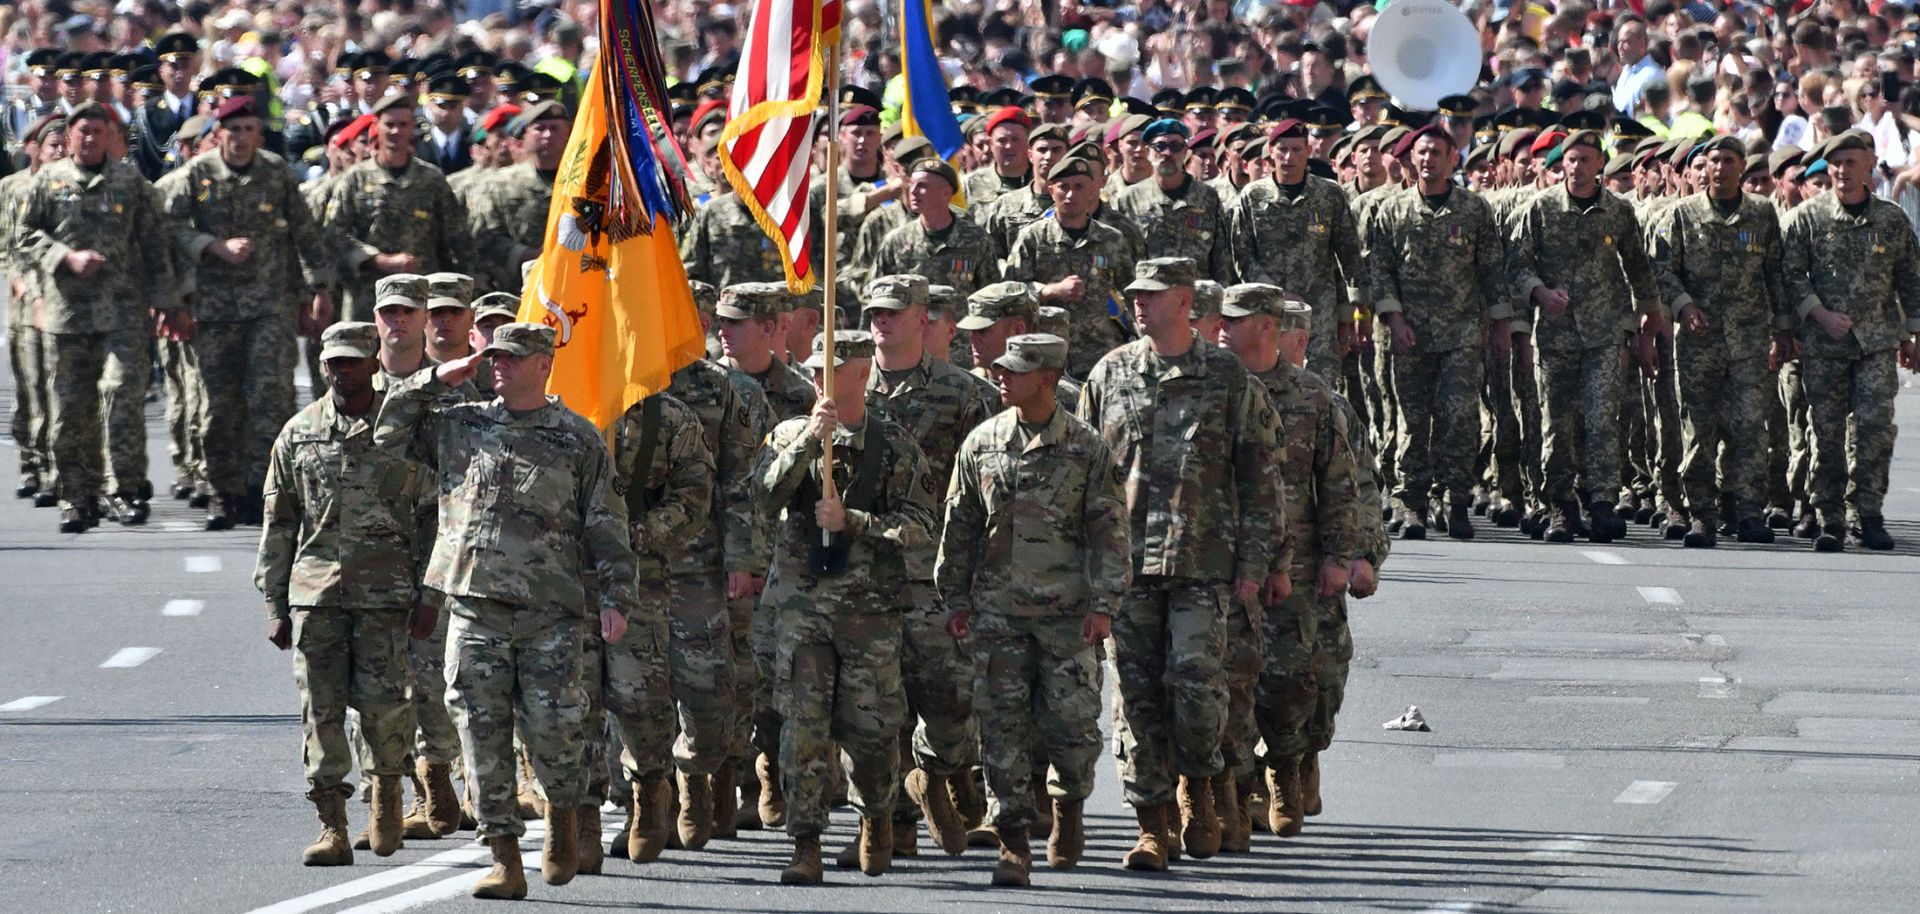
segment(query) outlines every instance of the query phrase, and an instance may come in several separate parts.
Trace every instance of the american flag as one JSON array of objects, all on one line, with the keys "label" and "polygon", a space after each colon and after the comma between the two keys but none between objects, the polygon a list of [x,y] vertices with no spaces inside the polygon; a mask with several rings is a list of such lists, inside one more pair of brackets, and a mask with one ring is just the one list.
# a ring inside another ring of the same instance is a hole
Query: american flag
[{"label": "american flag", "polygon": [[828,51],[838,45],[842,0],[757,0],[742,51],[721,148],[722,164],[730,182],[763,229],[779,244],[788,285],[796,293],[810,290],[816,281],[811,269],[813,236],[809,207],[812,141],[827,75]]}]

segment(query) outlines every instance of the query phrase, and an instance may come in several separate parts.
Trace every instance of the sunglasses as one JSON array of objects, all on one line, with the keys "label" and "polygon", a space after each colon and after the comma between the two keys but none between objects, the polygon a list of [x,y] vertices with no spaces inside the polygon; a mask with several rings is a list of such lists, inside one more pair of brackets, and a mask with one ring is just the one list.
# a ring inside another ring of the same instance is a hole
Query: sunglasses
[{"label": "sunglasses", "polygon": [[1185,143],[1171,142],[1157,142],[1148,145],[1150,149],[1164,153],[1170,153],[1180,151],[1186,148]]}]

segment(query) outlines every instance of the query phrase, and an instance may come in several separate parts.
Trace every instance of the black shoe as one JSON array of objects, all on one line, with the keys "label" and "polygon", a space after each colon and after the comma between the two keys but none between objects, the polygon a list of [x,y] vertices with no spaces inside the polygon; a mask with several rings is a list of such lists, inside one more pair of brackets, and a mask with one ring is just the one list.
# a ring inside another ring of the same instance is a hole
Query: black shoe
[{"label": "black shoe", "polygon": [[1739,525],[1732,518],[1732,514],[1724,514],[1721,516],[1729,518],[1720,522],[1717,530],[1718,534],[1724,536],[1737,536]]},{"label": "black shoe", "polygon": [[69,534],[75,534],[83,532],[89,528],[87,514],[83,509],[76,507],[62,509],[58,528],[60,533]]},{"label": "black shoe", "polygon": [[1475,499],[1472,506],[1472,513],[1477,516],[1487,516],[1492,508],[1492,502],[1490,497],[1483,494]]},{"label": "black shoe", "polygon": [[1611,543],[1614,538],[1614,523],[1624,524],[1614,513],[1614,506],[1597,502],[1590,510],[1587,535],[1590,542],[1598,544]]},{"label": "black shoe", "polygon": [[234,508],[231,499],[224,497],[215,497],[211,502],[205,521],[205,531],[214,532],[230,529],[235,525]]},{"label": "black shoe", "polygon": [[187,500],[193,497],[195,493],[195,487],[190,484],[182,482],[175,482],[171,489],[172,497],[176,500]]},{"label": "black shoe", "polygon": [[97,528],[107,512],[102,499],[95,497],[91,497],[84,500],[80,507],[86,519],[88,528]]},{"label": "black shoe", "polygon": [[245,497],[239,501],[240,509],[239,522],[244,525],[255,526],[261,526],[264,522],[264,496],[257,494],[253,494]]},{"label": "black shoe", "polygon": [[1758,518],[1748,518],[1741,521],[1738,525],[1735,535],[1738,542],[1769,544],[1775,542],[1775,536],[1774,529],[1767,523],[1763,522]]},{"label": "black shoe", "polygon": [[198,509],[203,509],[208,507],[211,501],[211,497],[206,493],[197,491],[193,491],[188,497],[188,503],[191,508]]},{"label": "black shoe", "polygon": [[1814,514],[1810,511],[1802,514],[1799,521],[1792,529],[1792,534],[1798,538],[1807,539],[1812,539],[1818,536],[1821,530]]},{"label": "black shoe", "polygon": [[1784,509],[1774,508],[1769,510],[1766,516],[1766,526],[1773,530],[1789,530],[1793,525],[1793,519]]},{"label": "black shoe", "polygon": [[1895,542],[1885,529],[1883,520],[1879,518],[1863,518],[1851,531],[1852,537],[1862,546],[1873,551],[1887,551],[1894,548]]},{"label": "black shoe", "polygon": [[1677,517],[1669,520],[1662,529],[1663,540],[1681,540],[1689,534],[1690,529],[1689,525],[1679,522]]},{"label": "black shoe", "polygon": [[38,508],[55,507],[58,503],[58,499],[56,495],[49,491],[42,491],[35,495],[33,499],[33,507]]},{"label": "black shoe", "polygon": [[1431,514],[1428,518],[1428,525],[1436,532],[1443,535],[1447,533],[1448,527],[1448,517],[1443,513],[1438,514]]},{"label": "black shoe", "polygon": [[147,503],[131,496],[115,495],[108,501],[108,509],[115,521],[125,526],[139,526],[145,523],[150,513]]},{"label": "black shoe", "polygon": [[1427,528],[1418,516],[1403,525],[1400,531],[1400,538],[1404,540],[1426,540]]},{"label": "black shoe", "polygon": [[1641,501],[1638,495],[1629,494],[1626,498],[1619,503],[1615,508],[1616,513],[1623,519],[1630,519],[1635,517],[1641,509]]},{"label": "black shoe", "polygon": [[1383,523],[1390,522],[1394,517],[1394,509],[1390,506],[1383,506],[1381,509]]},{"label": "black shoe", "polygon": [[40,491],[40,484],[38,478],[32,475],[24,475],[15,491],[16,497],[22,499],[32,498]]},{"label": "black shoe", "polygon": [[1633,516],[1633,522],[1643,525],[1652,525],[1656,514],[1655,508],[1648,506],[1642,506]]},{"label": "black shoe", "polygon": [[1543,533],[1543,537],[1546,542],[1561,543],[1570,543],[1575,541],[1577,532],[1576,527],[1578,511],[1570,508],[1560,508],[1552,512]]},{"label": "black shoe", "polygon": [[140,502],[149,502],[153,499],[154,492],[152,484],[150,480],[142,480],[137,485],[133,497],[134,500]]},{"label": "black shoe", "polygon": [[1714,548],[1717,544],[1717,535],[1715,527],[1712,522],[1704,519],[1695,519],[1681,537],[1683,544],[1686,548]]},{"label": "black shoe", "polygon": [[1456,502],[1450,506],[1446,532],[1449,537],[1459,540],[1468,540],[1473,538],[1475,534],[1470,518],[1468,506],[1462,503]]},{"label": "black shoe", "polygon": [[1814,539],[1813,549],[1818,553],[1838,553],[1843,551],[1846,528],[1842,525],[1830,525],[1823,528]]},{"label": "black shoe", "polygon": [[1519,509],[1511,505],[1507,505],[1489,512],[1489,516],[1496,528],[1514,528],[1522,525],[1522,516]]},{"label": "black shoe", "polygon": [[1663,528],[1667,523],[1672,514],[1667,508],[1655,508],[1644,522],[1645,525],[1656,529]]},{"label": "black shoe", "polygon": [[1402,515],[1397,512],[1385,522],[1385,531],[1390,536],[1396,536],[1400,534],[1404,526],[1405,521]]}]

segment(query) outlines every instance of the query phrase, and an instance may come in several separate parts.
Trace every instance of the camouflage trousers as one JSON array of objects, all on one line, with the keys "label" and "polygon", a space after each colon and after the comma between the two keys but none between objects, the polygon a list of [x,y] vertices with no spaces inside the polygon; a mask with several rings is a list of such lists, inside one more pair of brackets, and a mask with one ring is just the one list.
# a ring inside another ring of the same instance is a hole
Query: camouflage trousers
[{"label": "camouflage trousers", "polygon": [[1267,658],[1267,640],[1264,622],[1244,607],[1233,605],[1226,614],[1225,654],[1223,665],[1228,697],[1226,720],[1221,746],[1222,762],[1225,770],[1236,775],[1241,783],[1250,783],[1259,761],[1255,746],[1260,737],[1256,711],[1258,685]]},{"label": "camouflage trousers", "polygon": [[1384,484],[1383,493],[1390,494],[1399,479],[1396,455],[1399,432],[1399,407],[1397,394],[1393,385],[1393,355],[1384,348],[1376,348],[1374,360],[1374,389],[1378,392],[1379,406],[1374,418],[1374,440],[1377,444],[1375,450]]},{"label": "camouflage trousers", "polygon": [[1535,356],[1530,338],[1514,340],[1514,353],[1507,368],[1512,399],[1511,406],[1516,420],[1518,453],[1517,463],[1525,499],[1515,504],[1534,509],[1543,509],[1548,505],[1544,495],[1542,411],[1540,401],[1540,391],[1534,370]]},{"label": "camouflage trousers", "polygon": [[[1677,373],[1674,342],[1663,334],[1656,338],[1657,372],[1653,377],[1641,376],[1652,433],[1649,437],[1652,447],[1651,462],[1658,494],[1662,501],[1680,508],[1686,488],[1680,472],[1685,452],[1676,377]],[[1755,437],[1744,442],[1744,447],[1756,448],[1762,439]]]},{"label": "camouflage trousers", "polygon": [[1512,355],[1505,361],[1496,359],[1489,346],[1484,353],[1486,369],[1481,401],[1481,437],[1480,452],[1476,462],[1476,476],[1487,491],[1516,506],[1524,504],[1525,492],[1521,472],[1521,434],[1511,369]]},{"label": "camouflage trousers", "polygon": [[1266,608],[1263,620],[1265,649],[1255,702],[1255,713],[1265,752],[1261,758],[1270,768],[1283,769],[1285,760],[1297,758],[1311,750],[1309,732],[1319,704],[1317,644],[1320,599],[1315,594],[1316,581],[1313,575],[1294,575],[1292,595],[1280,605]]},{"label": "camouflage trousers", "polygon": [[1778,380],[1770,373],[1765,380],[1767,394],[1764,404],[1765,409],[1767,454],[1764,482],[1761,487],[1768,506],[1784,510],[1792,510],[1796,496],[1788,486],[1788,475],[1790,455],[1785,405],[1779,394]]},{"label": "camouflage trousers", "polygon": [[11,417],[10,432],[19,453],[19,465],[23,479],[44,480],[52,473],[51,460],[47,443],[48,391],[41,332],[32,326],[20,326],[10,329],[8,339],[9,359],[14,381],[14,405]]},{"label": "camouflage trousers", "polygon": [[1810,471],[1812,460],[1812,447],[1809,410],[1804,384],[1801,360],[1784,363],[1779,375],[1778,386],[1783,412],[1783,423],[1787,437],[1788,458],[1787,462],[1786,485],[1794,497],[1811,504]]},{"label": "camouflage trousers", "polygon": [[1337,596],[1331,599],[1314,599],[1315,621],[1313,660],[1315,686],[1318,694],[1313,714],[1307,729],[1308,750],[1315,752],[1325,751],[1331,745],[1335,731],[1335,720],[1344,702],[1344,695],[1354,651],[1344,596]]},{"label": "camouflage trousers", "polygon": [[1548,505],[1577,501],[1576,473],[1595,503],[1613,504],[1620,485],[1620,421],[1624,372],[1620,345],[1579,350],[1538,352],[1536,367],[1543,421],[1544,496]]},{"label": "camouflage trousers", "polygon": [[1082,616],[1025,617],[982,612],[971,614],[971,639],[973,704],[979,714],[982,759],[992,806],[989,819],[998,827],[1025,826],[1036,817],[1032,778],[1046,775],[1049,796],[1067,802],[1084,800],[1092,791],[1101,745],[1100,727],[1101,669],[1096,650],[1082,638]]},{"label": "camouflage trousers", "polygon": [[1854,359],[1802,358],[1801,373],[1808,405],[1812,452],[1809,486],[1812,504],[1824,528],[1880,518],[1889,481],[1890,462],[1898,429],[1894,419],[1894,400],[1900,385],[1893,353],[1882,351]]},{"label": "camouflage trousers", "polygon": [[1759,517],[1767,504],[1765,485],[1768,451],[1765,446],[1770,405],[1779,403],[1765,354],[1730,355],[1723,344],[1697,345],[1684,338],[1679,339],[1676,354],[1679,407],[1686,446],[1680,472],[1686,495],[1686,509],[1693,519],[1716,523],[1723,492],[1730,497],[1735,520]]},{"label": "camouflage trousers", "polygon": [[417,724],[414,752],[419,757],[436,764],[457,762],[461,751],[460,737],[447,703],[446,646],[450,629],[450,612],[442,611],[437,614],[436,626],[429,638],[410,640],[408,653],[412,679],[412,703]]},{"label": "camouflage trousers", "polygon": [[1339,390],[1353,408],[1360,421],[1353,427],[1357,430],[1371,428],[1374,416],[1379,407],[1378,393],[1372,380],[1373,350],[1356,348],[1348,352],[1342,359],[1342,374],[1338,384]]},{"label": "camouflage trousers", "polygon": [[48,379],[48,438],[54,472],[53,486],[63,508],[76,507],[82,500],[110,493],[144,497],[151,492],[147,474],[146,434],[143,411],[150,378],[149,347],[152,341],[142,322],[108,333],[81,334],[41,333],[43,357]]},{"label": "camouflage trousers", "polygon": [[241,321],[199,323],[192,346],[204,395],[202,430],[204,477],[211,494],[233,496],[258,493],[263,485],[273,442],[280,429],[295,412],[291,365],[286,363],[289,328],[281,317],[272,317]]},{"label": "camouflage trousers", "polygon": [[773,759],[779,759],[781,741],[782,719],[774,691],[779,676],[777,628],[778,608],[770,601],[761,598],[755,608],[752,622],[751,645],[752,656],[757,673],[753,705],[752,746],[759,753]]},{"label": "camouflage trousers", "polygon": [[1393,354],[1392,369],[1399,413],[1396,463],[1400,477],[1392,495],[1397,504],[1419,512],[1428,508],[1429,491],[1437,486],[1453,502],[1467,502],[1474,484],[1472,467],[1480,436],[1479,396],[1483,385],[1484,361],[1479,347],[1465,347],[1447,352],[1419,351]]},{"label": "camouflage trousers", "polygon": [[712,774],[729,756],[734,744],[735,692],[734,646],[722,572],[708,574],[676,575],[668,580],[669,597],[664,614],[669,626],[672,697],[678,713],[678,734],[673,751],[677,769],[692,774]]},{"label": "camouflage trousers", "polygon": [[447,646],[448,704],[459,731],[481,839],[525,834],[516,806],[517,767],[513,741],[517,725],[535,774],[549,801],[565,807],[579,804],[586,788],[579,747],[586,702],[580,682],[583,620],[576,607],[531,607],[484,598],[448,595],[450,622]]},{"label": "camouflage trousers", "polygon": [[901,621],[897,613],[830,613],[817,611],[804,594],[795,594],[776,607],[775,636],[777,644],[775,694],[783,719],[778,756],[783,790],[788,800],[788,834],[799,837],[819,835],[828,826],[829,757],[836,743],[844,752],[850,785],[849,800],[863,818],[891,818],[895,804],[899,762],[898,735],[906,714],[900,667]]},{"label": "camouflage trousers", "polygon": [[936,782],[978,764],[980,738],[975,718],[972,659],[966,646],[956,641],[946,629],[947,614],[931,581],[917,581],[906,584],[907,607],[903,615],[900,657],[908,714],[902,733],[903,768],[912,763],[925,770]]},{"label": "camouflage trousers", "polygon": [[1225,584],[1189,579],[1141,575],[1123,596],[1119,613],[1111,621],[1116,684],[1115,749],[1126,800],[1137,809],[1174,802],[1175,774],[1208,779],[1224,770],[1220,744],[1225,731],[1228,703],[1225,666],[1227,615],[1232,610],[1230,588]]},{"label": "camouflage trousers", "polygon": [[668,647],[670,639],[665,586],[644,586],[639,605],[629,612],[627,631],[620,640],[609,644],[600,639],[597,623],[587,626],[582,638],[583,684],[588,702],[582,736],[582,769],[587,779],[587,802],[596,802],[631,793],[609,790],[616,766],[623,775],[619,781],[656,781],[671,774],[674,755],[675,706],[672,697],[672,675]]},{"label": "camouflage trousers", "polygon": [[204,388],[198,369],[197,347],[193,344],[160,339],[154,342],[166,400],[162,415],[168,431],[168,446],[176,484],[186,484],[206,492],[203,433],[208,415]]},{"label": "camouflage trousers", "polygon": [[407,680],[405,653],[407,610],[392,608],[326,608],[298,608],[294,614],[294,671],[301,698],[304,766],[311,799],[331,793],[349,797],[353,788],[344,782],[356,759],[346,731],[349,708],[357,712],[359,731],[370,748],[362,763],[364,775],[402,775],[415,719],[406,695]]},{"label": "camouflage trousers", "polygon": [[[1621,372],[1618,445],[1620,450],[1621,488],[1619,495],[1624,498],[1628,494],[1644,498],[1654,498],[1658,489],[1654,460],[1653,424],[1649,418],[1652,410],[1639,379],[1638,368],[1623,364]],[[1589,491],[1590,496],[1600,494]],[[1588,485],[1583,478],[1581,484]]]}]

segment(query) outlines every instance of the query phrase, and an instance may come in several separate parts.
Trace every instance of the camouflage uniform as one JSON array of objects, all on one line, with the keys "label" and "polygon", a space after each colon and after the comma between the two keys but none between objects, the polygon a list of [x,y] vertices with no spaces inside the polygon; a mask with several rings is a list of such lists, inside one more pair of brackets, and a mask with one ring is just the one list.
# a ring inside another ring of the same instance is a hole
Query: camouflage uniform
[{"label": "camouflage uniform", "polygon": [[993,165],[990,163],[962,176],[962,189],[970,207],[977,209],[995,203],[1001,196],[1014,193],[1031,184],[1033,177],[1031,165],[1011,179],[998,174]]},{"label": "camouflage uniform", "polygon": [[999,279],[999,250],[984,229],[956,211],[950,227],[937,235],[928,231],[916,217],[890,232],[882,242],[871,264],[870,278],[897,274],[914,274],[926,277],[929,284],[950,285],[964,295]]},{"label": "camouflage uniform", "polygon": [[[1871,196],[1864,213],[1854,216],[1840,202],[1836,193],[1824,193],[1795,208],[1785,223],[1783,273],[1787,306],[1798,319],[1801,370],[1812,440],[1808,490],[1819,524],[1828,532],[1880,524],[1895,435],[1893,404],[1900,382],[1891,352],[1920,329],[1920,267],[1913,228],[1896,204]],[[1851,317],[1853,327],[1844,339],[1831,339],[1808,316],[1816,305]]]},{"label": "camouflage uniform", "polygon": [[[440,523],[424,584],[446,596],[452,615],[447,648],[448,699],[459,728],[474,791],[480,838],[525,834],[514,803],[516,769],[512,741],[517,728],[548,801],[563,808],[578,806],[585,793],[578,744],[586,702],[580,682],[582,629],[590,578],[599,610],[623,612],[638,601],[624,502],[611,494],[612,463],[597,429],[549,395],[546,407],[517,417],[500,402],[433,408],[434,399],[448,390],[434,375],[424,373],[404,381],[388,394],[376,431],[375,445],[394,446],[411,440],[411,454],[436,469]],[[493,346],[517,345],[524,352],[551,351],[551,329],[511,323],[497,330]]]},{"label": "camouflage uniform", "polygon": [[[852,241],[856,239],[864,222],[872,212],[880,208],[881,201],[874,199],[873,193],[888,182],[883,168],[870,178],[858,179],[851,176],[849,162],[841,161],[835,174],[833,188],[837,199],[836,212],[838,224],[838,237],[843,240],[837,251],[840,269],[844,270],[849,266],[853,249]],[[824,219],[828,177],[823,173],[815,177],[809,191],[810,210]],[[816,239],[825,237],[818,234]]]},{"label": "camouflage uniform", "polygon": [[1231,251],[1241,282],[1260,282],[1278,286],[1302,298],[1313,310],[1314,327],[1310,337],[1307,368],[1332,371],[1337,362],[1339,317],[1351,313],[1346,287],[1357,284],[1363,275],[1359,236],[1353,214],[1339,184],[1309,175],[1299,196],[1291,197],[1272,176],[1246,185],[1230,213]]},{"label": "camouflage uniform", "polygon": [[[103,494],[108,484],[101,467],[102,430],[112,493],[131,498],[149,498],[144,401],[150,378],[150,309],[173,310],[181,307],[172,261],[166,247],[149,241],[166,237],[166,225],[156,192],[130,164],[110,163],[91,173],[71,158],[43,166],[23,195],[11,236],[13,255],[39,271],[41,299],[35,313],[49,385],[48,436],[54,471],[52,485],[64,510]],[[90,276],[76,276],[63,265],[65,254],[95,249],[106,259]]]},{"label": "camouflage uniform", "polygon": [[1048,216],[1055,209],[1050,193],[1036,191],[1030,186],[1004,194],[989,204],[972,201],[971,212],[995,243],[998,250],[1011,251],[1014,241],[1025,227]]},{"label": "camouflage uniform", "polygon": [[[718,288],[754,281],[783,281],[785,276],[781,250],[759,225],[736,193],[728,193],[714,199],[698,211],[680,239],[679,250],[690,279],[704,281]],[[809,217],[816,221],[812,251],[816,275],[821,275],[822,236],[817,230],[822,214],[817,208]]]},{"label": "camouflage uniform", "polygon": [[1381,200],[1368,221],[1367,261],[1374,312],[1382,316],[1398,313],[1415,334],[1412,353],[1390,352],[1398,412],[1396,452],[1399,483],[1393,497],[1404,510],[1425,514],[1430,490],[1436,483],[1446,492],[1450,506],[1468,504],[1474,483],[1472,466],[1479,439],[1480,397],[1483,386],[1484,352],[1488,323],[1512,317],[1508,286],[1503,283],[1504,249],[1488,206],[1465,188],[1452,188],[1437,205],[1413,187]]},{"label": "camouflage uniform", "polygon": [[1072,346],[1069,357],[1069,374],[1082,378],[1104,354],[1132,337],[1131,316],[1120,290],[1133,278],[1134,263],[1128,241],[1119,230],[1095,220],[1083,232],[1069,233],[1054,216],[1036,221],[1020,231],[1005,261],[1005,278],[1038,286],[1079,275],[1086,285],[1078,300],[1061,303],[1071,314]]},{"label": "camouflage uniform", "polygon": [[737,373],[744,375],[758,384],[764,394],[770,410],[769,420],[764,426],[769,428],[781,421],[810,414],[818,393],[806,373],[787,363],[774,359],[765,373],[757,375],[747,373],[730,359],[723,359],[719,362]]},{"label": "camouflage uniform", "polygon": [[[779,735],[779,765],[788,806],[787,832],[798,837],[817,836],[828,825],[828,755],[834,742],[850,757],[851,801],[863,818],[890,819],[895,802],[899,731],[905,719],[904,687],[901,681],[898,583],[905,578],[904,547],[928,543],[935,524],[933,484],[910,432],[880,416],[870,413],[859,430],[834,430],[834,486],[848,505],[848,529],[833,537],[834,547],[823,550],[813,511],[822,490],[818,477],[822,447],[803,416],[777,425],[753,467],[754,487],[764,512],[777,520],[775,556],[762,604],[775,616],[774,696],[784,722]],[[856,347],[854,333],[837,345],[837,357]]]},{"label": "camouflage uniform", "polygon": [[374,311],[374,281],[380,276],[370,261],[379,254],[408,253],[417,257],[411,272],[421,274],[464,269],[472,253],[466,213],[437,168],[416,158],[397,176],[371,158],[342,173],[331,189],[323,221],[333,234],[339,275],[345,290],[344,320],[370,320]]},{"label": "camouflage uniform", "polygon": [[1213,189],[1189,176],[1176,196],[1162,189],[1158,181],[1151,178],[1130,186],[1113,199],[1111,210],[1137,225],[1144,238],[1151,239],[1151,254],[1156,257],[1188,257],[1200,264],[1202,275],[1224,284],[1233,282],[1235,272],[1230,257],[1227,211]]},{"label": "camouflage uniform", "polygon": [[[156,182],[177,249],[195,273],[182,281],[193,288],[196,332],[192,347],[206,398],[204,435],[206,482],[210,495],[233,497],[258,492],[274,433],[294,410],[293,367],[286,358],[293,345],[293,311],[333,279],[330,253],[284,160],[262,149],[245,173],[232,170],[216,150],[196,157]],[[249,238],[254,248],[246,261],[236,266],[206,253],[208,246],[232,238]]]},{"label": "camouflage uniform", "polygon": [[962,444],[948,490],[937,572],[941,597],[952,611],[969,613],[974,667],[973,702],[980,716],[983,760],[998,827],[1027,826],[1035,817],[1032,778],[1052,765],[1048,794],[1065,803],[1082,802],[1092,790],[1100,747],[1099,725],[1101,674],[1096,649],[1081,638],[1087,613],[1113,613],[1128,584],[1131,567],[1127,523],[1112,460],[1097,432],[1059,407],[1040,428],[1026,427],[1010,409],[975,427]]},{"label": "camouflage uniform", "polygon": [[[1723,488],[1732,497],[1736,521],[1760,518],[1766,506],[1766,433],[1770,402],[1779,401],[1767,364],[1774,326],[1788,321],[1780,270],[1780,231],[1772,207],[1762,198],[1742,194],[1733,213],[1723,213],[1705,193],[1691,195],[1670,209],[1652,231],[1654,260],[1662,294],[1677,318],[1689,304],[1708,317],[1708,330],[1697,335],[1677,326],[1674,345],[1680,407],[1687,445],[1681,472],[1686,489],[1685,507],[1693,518],[1715,527]],[[1716,477],[1723,444],[1732,465],[1726,479]]]},{"label": "camouflage uniform", "polygon": [[[1571,510],[1579,505],[1574,479],[1578,474],[1593,505],[1611,507],[1620,485],[1619,407],[1625,370],[1621,353],[1624,336],[1634,333],[1638,314],[1663,314],[1638,224],[1629,203],[1603,189],[1590,209],[1578,207],[1564,185],[1538,192],[1517,215],[1509,256],[1517,293],[1537,346],[1536,376],[1544,415],[1544,502]],[[1542,285],[1569,293],[1569,304],[1562,314],[1551,314],[1531,303],[1532,292]]]},{"label": "camouflage uniform", "polygon": [[469,224],[473,227],[474,263],[476,270],[476,292],[503,291],[516,293],[521,289],[519,266],[542,248],[553,190],[553,174],[538,171],[530,160],[494,172],[495,176],[473,187],[468,196]]},{"label": "camouflage uniform", "polygon": [[[11,243],[0,249],[0,281],[6,281],[8,359],[13,374],[15,395],[10,430],[18,449],[22,483],[31,482],[35,488],[51,493],[52,465],[47,443],[47,377],[43,361],[41,334],[34,324],[36,300],[41,279],[34,265],[17,256]],[[14,223],[25,191],[31,187],[32,173],[21,171],[0,179],[0,237],[13,238]],[[14,296],[11,284],[17,281],[24,289],[24,295]]]},{"label": "camouflage uniform", "polygon": [[[265,487],[265,520],[254,584],[267,596],[273,618],[294,618],[295,674],[301,695],[305,766],[311,800],[329,792],[351,795],[345,780],[354,760],[347,738],[346,717],[349,706],[358,712],[359,731],[371,749],[369,775],[403,775],[414,729],[413,707],[408,699],[407,619],[419,596],[415,571],[424,546],[415,535],[418,513],[433,510],[426,477],[415,464],[390,450],[374,447],[371,420],[381,405],[376,393],[373,413],[360,417],[343,416],[329,398],[308,405],[289,422],[273,444]],[[370,350],[378,344],[370,324],[363,335]]]},{"label": "camouflage uniform", "polygon": [[1222,665],[1229,613],[1257,611],[1233,604],[1232,585],[1235,580],[1264,581],[1274,564],[1274,531],[1284,524],[1283,494],[1272,462],[1279,448],[1271,407],[1260,387],[1231,354],[1197,338],[1189,352],[1169,359],[1154,352],[1150,341],[1141,338],[1105,356],[1089,376],[1079,402],[1079,415],[1100,431],[1125,482],[1135,577],[1113,622],[1113,649],[1118,678],[1115,742],[1127,801],[1140,810],[1173,802],[1173,774],[1208,780],[1224,768],[1220,748],[1229,704]]}]

